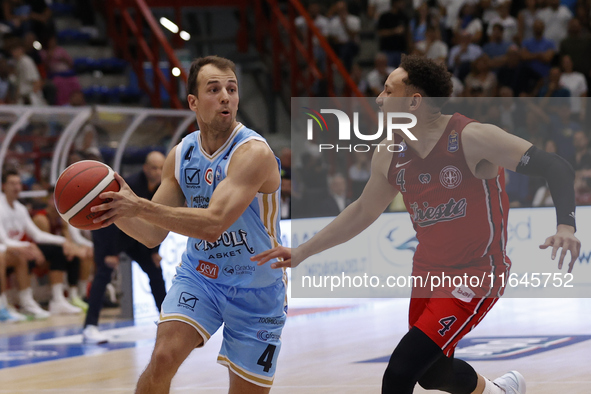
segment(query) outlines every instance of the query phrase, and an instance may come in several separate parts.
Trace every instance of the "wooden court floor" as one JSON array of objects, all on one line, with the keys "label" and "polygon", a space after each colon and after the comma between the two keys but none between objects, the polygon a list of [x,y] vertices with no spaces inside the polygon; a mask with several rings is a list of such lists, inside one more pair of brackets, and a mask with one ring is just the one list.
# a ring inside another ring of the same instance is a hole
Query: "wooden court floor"
[{"label": "wooden court floor", "polygon": [[[501,299],[481,324],[461,342],[457,352],[476,361],[469,362],[482,374],[493,379],[511,369],[519,370],[527,380],[529,394],[591,394],[591,299]],[[371,300],[349,307],[326,310],[305,310],[289,318],[283,333],[283,343],[272,393],[340,393],[379,393],[381,378],[388,356],[407,329],[406,319],[408,300]],[[137,326],[106,327],[116,340],[110,347],[81,345],[80,328],[83,316],[51,318],[46,321],[0,325],[0,393],[132,393],[137,379],[150,357],[156,327],[152,321]],[[215,363],[222,337],[218,331],[203,349],[196,349],[180,369],[172,385],[171,393],[227,393],[227,369]],[[26,362],[48,354],[66,355],[54,360],[10,367],[13,362]],[[107,316],[101,321],[116,322],[114,317]],[[418,386],[414,393],[427,393]]]}]

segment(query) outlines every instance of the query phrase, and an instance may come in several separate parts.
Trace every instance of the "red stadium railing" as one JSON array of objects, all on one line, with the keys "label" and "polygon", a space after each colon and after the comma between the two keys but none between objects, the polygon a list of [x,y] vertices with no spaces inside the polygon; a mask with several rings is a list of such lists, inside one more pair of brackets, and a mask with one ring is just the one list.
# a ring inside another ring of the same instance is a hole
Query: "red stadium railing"
[{"label": "red stadium railing", "polygon": [[[322,81],[326,82],[326,92],[331,98],[338,95],[363,97],[363,95],[324,36],[315,25],[309,14],[299,0],[289,0],[282,5],[287,7],[287,12],[282,10],[278,0],[253,0],[255,8],[255,40],[258,51],[271,56],[273,64],[273,86],[275,91],[279,91],[283,83],[285,73],[289,74],[289,81],[292,96],[315,96],[314,87],[318,82]],[[314,40],[326,55],[326,64],[319,69],[314,53]],[[299,16],[304,18],[306,29],[303,40],[299,37],[295,23],[295,19]],[[337,92],[335,86],[335,72],[341,77],[344,86],[342,92]]]},{"label": "red stadium railing", "polygon": [[[248,44],[248,35],[247,14],[250,1],[238,0],[201,0],[197,2],[189,0],[107,0],[105,10],[108,22],[109,34],[119,54],[129,62],[137,76],[140,88],[149,95],[153,107],[162,107],[162,100],[160,88],[164,89],[170,97],[170,107],[175,108],[184,108],[178,97],[178,89],[176,77],[172,74],[172,70],[177,67],[180,71],[180,78],[183,83],[187,82],[187,74],[183,69],[173,49],[182,47],[185,43],[180,36],[180,31],[172,35],[171,43],[168,41],[150,10],[152,8],[174,8],[174,21],[177,26],[182,26],[182,9],[186,7],[229,7],[238,8],[240,12],[240,25],[236,40],[237,48],[242,52],[246,51]],[[147,61],[152,64],[153,74],[153,81],[149,83],[144,71],[142,64]],[[167,75],[163,73],[158,64],[160,59],[161,50],[169,65]],[[130,42],[137,46],[132,50]],[[149,37],[145,37],[145,32],[149,32]]]},{"label": "red stadium railing", "polygon": [[[108,21],[109,34],[113,41],[117,52],[130,63],[137,76],[140,88],[147,93],[153,107],[162,107],[161,88],[169,94],[171,108],[183,108],[178,96],[178,85],[172,71],[175,67],[179,69],[181,81],[186,82],[187,76],[174,52],[174,48],[180,48],[185,43],[176,32],[169,43],[149,8],[164,7],[174,9],[174,22],[180,27],[182,23],[182,8],[187,7],[201,7],[220,6],[238,8],[240,24],[236,38],[236,45],[239,51],[244,52],[248,49],[249,39],[253,38],[258,52],[269,58],[272,69],[273,91],[280,92],[285,86],[285,76],[289,80],[290,96],[306,95],[311,97],[319,94],[313,89],[321,83],[325,86],[324,92],[329,96],[363,96],[329,43],[316,26],[308,13],[299,0],[289,0],[281,6],[277,0],[202,0],[198,2],[186,0],[107,0],[105,10]],[[301,15],[306,23],[304,38],[299,38],[294,19]],[[326,56],[324,67],[319,67],[314,52],[314,43],[320,47]],[[144,62],[151,63],[153,72],[152,81],[148,79],[143,67]],[[161,53],[168,62],[168,68],[165,73],[158,67]],[[249,28],[249,11],[254,8],[254,37]],[[335,78],[338,75],[342,81],[342,89],[335,87]]]},{"label": "red stadium railing", "polygon": [[[187,80],[187,76],[171,45],[160,28],[149,7],[160,6],[175,7],[176,18],[180,21],[180,7],[187,2],[177,0],[159,1],[150,1],[149,6],[145,0],[107,0],[105,11],[107,16],[109,33],[118,54],[128,61],[137,76],[140,88],[149,95],[152,107],[162,107],[161,87],[165,90],[170,98],[170,107],[179,109],[184,107],[178,96],[178,80],[173,74],[173,69],[177,68],[180,72],[179,76],[184,84]],[[151,63],[153,77],[151,85],[144,71],[145,61]],[[168,62],[167,76],[160,67],[160,57],[161,51]],[[172,43],[181,46],[182,42],[177,34]]]}]

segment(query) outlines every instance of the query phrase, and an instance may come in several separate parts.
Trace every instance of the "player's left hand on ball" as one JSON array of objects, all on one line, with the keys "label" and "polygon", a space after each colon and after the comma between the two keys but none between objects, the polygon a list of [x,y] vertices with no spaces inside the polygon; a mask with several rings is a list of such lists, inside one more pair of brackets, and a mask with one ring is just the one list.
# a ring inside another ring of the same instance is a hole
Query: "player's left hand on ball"
[{"label": "player's left hand on ball", "polygon": [[571,255],[571,260],[569,264],[568,272],[571,273],[575,263],[579,256],[580,252],[581,244],[574,234],[574,229],[572,226],[564,225],[559,225],[556,234],[546,239],[543,245],[539,245],[540,249],[545,249],[552,245],[552,254],[551,256],[554,261],[555,258],[559,249],[562,248],[559,259],[558,268],[562,269],[564,259],[568,250]]},{"label": "player's left hand on ball", "polygon": [[262,265],[269,261],[273,259],[281,259],[281,261],[276,261],[270,265],[272,269],[279,268],[295,267],[295,265],[292,266],[292,249],[287,247],[277,246],[276,248],[270,249],[255,256],[251,257],[251,261],[257,261],[257,265]]},{"label": "player's left hand on ball", "polygon": [[104,214],[98,217],[93,220],[94,223],[102,223],[103,228],[110,225],[120,218],[137,216],[139,208],[139,198],[131,189],[124,180],[118,173],[114,173],[114,176],[120,185],[120,190],[116,192],[111,191],[102,193],[98,196],[102,199],[109,201],[91,208],[91,212],[100,212],[105,211]]}]

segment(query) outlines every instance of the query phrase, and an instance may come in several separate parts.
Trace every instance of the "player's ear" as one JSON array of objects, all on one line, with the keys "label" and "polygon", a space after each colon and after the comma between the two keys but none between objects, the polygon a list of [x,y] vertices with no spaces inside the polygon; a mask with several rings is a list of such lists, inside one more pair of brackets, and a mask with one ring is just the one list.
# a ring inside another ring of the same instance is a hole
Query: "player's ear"
[{"label": "player's ear", "polygon": [[422,97],[419,95],[417,94],[412,96],[410,104],[410,109],[414,110],[418,109],[422,101]]},{"label": "player's ear", "polygon": [[189,107],[192,111],[196,111],[198,108],[198,100],[197,96],[193,95],[194,94],[189,94],[187,97],[187,99]]}]

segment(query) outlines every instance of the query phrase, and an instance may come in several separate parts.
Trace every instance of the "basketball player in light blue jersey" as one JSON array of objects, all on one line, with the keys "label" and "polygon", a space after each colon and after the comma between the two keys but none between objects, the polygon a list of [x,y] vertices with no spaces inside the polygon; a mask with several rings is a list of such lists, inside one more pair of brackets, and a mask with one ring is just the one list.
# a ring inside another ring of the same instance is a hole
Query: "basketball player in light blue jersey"
[{"label": "basketball player in light blue jersey", "polygon": [[224,322],[223,341],[217,362],[228,367],[230,375],[230,394],[268,393],[272,384],[281,343],[280,338],[286,315],[286,279],[284,271],[257,265],[250,260],[251,256],[279,245],[280,187],[280,171],[277,159],[262,137],[236,121],[239,96],[234,63],[224,58],[210,56],[193,61],[188,80],[188,101],[190,109],[195,112],[200,131],[189,134],[169,154],[164,165],[161,185],[151,201],[137,197],[117,173],[121,189],[118,193],[102,193],[101,198],[113,200],[92,209],[105,212],[95,221],[107,226],[114,223],[125,232],[149,247],[160,244],[170,231],[188,236],[189,240],[172,285],[162,305],[156,342],[150,363],[139,379],[136,393],[169,393],[171,381],[179,367],[194,348],[203,346]]}]

